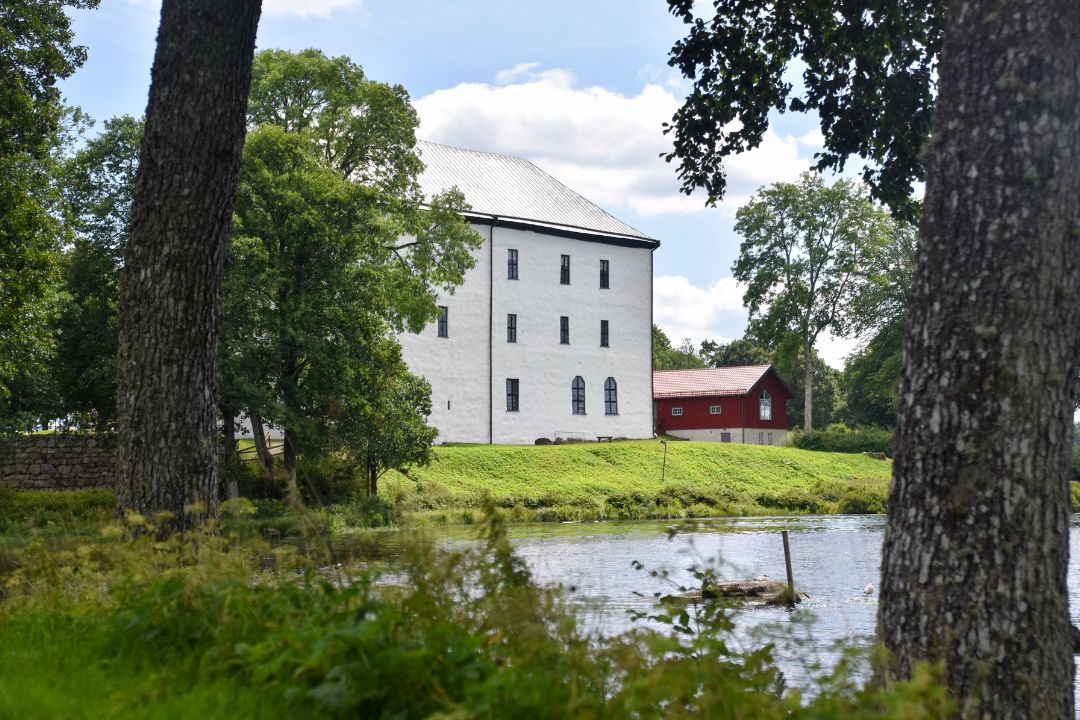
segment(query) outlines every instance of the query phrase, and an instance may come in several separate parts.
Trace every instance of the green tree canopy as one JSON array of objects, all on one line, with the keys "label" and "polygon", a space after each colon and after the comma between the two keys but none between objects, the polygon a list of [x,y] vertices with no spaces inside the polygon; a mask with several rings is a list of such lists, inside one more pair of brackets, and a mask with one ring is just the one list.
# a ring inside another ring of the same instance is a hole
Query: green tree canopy
[{"label": "green tree canopy", "polygon": [[733,266],[734,277],[745,286],[743,301],[749,312],[749,332],[771,349],[797,340],[803,354],[804,430],[808,435],[813,429],[813,362],[817,339],[824,331],[844,336],[857,322],[854,311],[868,286],[865,268],[888,241],[895,223],[886,212],[874,205],[856,183],[839,180],[827,186],[817,174],[805,173],[798,183],[778,183],[758,191],[750,202],[737,212],[736,231],[743,237],[738,258]]},{"label": "green tree canopy", "polygon": [[[677,158],[684,192],[705,188],[712,203],[723,196],[727,181],[722,162],[728,157],[759,146],[769,126],[769,112],[812,112],[820,117],[824,151],[818,154],[817,170],[842,170],[849,157],[855,154],[867,162],[861,175],[875,197],[910,219],[918,210],[911,196],[912,182],[925,178],[921,150],[930,133],[934,94],[934,75],[944,29],[943,3],[931,0],[900,3],[784,0],[751,3],[744,0],[714,0],[712,18],[698,17],[693,0],[668,0],[670,11],[687,25],[687,35],[673,46],[668,62],[692,82],[692,89],[665,132],[673,132],[673,152],[665,156],[669,162]],[[801,83],[793,83],[789,73],[797,60],[802,70]]]},{"label": "green tree canopy", "polygon": [[853,334],[870,337],[865,344],[847,359],[842,380],[847,401],[846,415],[848,422],[858,425],[872,424],[891,428],[895,423],[897,396],[915,257],[917,236],[915,228],[908,223],[896,222],[887,242],[873,256],[869,257],[864,271],[867,281],[862,292],[854,299],[851,312]]},{"label": "green tree canopy", "polygon": [[[401,446],[404,437],[429,445],[434,435],[419,430],[426,420],[425,403],[416,395],[427,387],[409,376],[392,333],[420,329],[436,317],[435,292],[451,292],[474,262],[472,253],[481,240],[463,219],[464,197],[455,190],[427,199],[419,194],[417,176],[422,167],[415,150],[416,118],[404,90],[371,81],[348,58],[328,58],[316,50],[300,52],[266,51],[256,54],[249,122],[252,127],[244,154],[225,298],[225,341],[222,346],[223,400],[285,428],[285,468],[294,480],[297,455],[343,449],[368,468],[371,489],[380,473],[414,455]],[[399,403],[392,413],[386,404],[392,395]]]},{"label": "green tree canopy", "polygon": [[55,314],[58,256],[65,237],[56,180],[60,153],[72,125],[80,122],[79,114],[63,107],[56,82],[71,75],[85,60],[85,49],[75,45],[65,7],[95,8],[99,0],[11,0],[0,5],[0,429],[24,426],[38,410],[32,400],[45,380],[45,367],[52,351],[50,322]]},{"label": "green tree canopy", "polygon": [[116,388],[117,312],[119,297],[119,280],[144,124],[131,116],[122,116],[105,121],[101,134],[89,140],[66,162],[63,177],[63,189],[73,241],[64,254],[62,265],[63,292],[56,327],[57,354],[61,359],[52,370],[58,395],[58,414],[80,425],[105,426],[115,417]]},{"label": "green tree canopy", "polygon": [[678,348],[673,348],[670,340],[664,331],[654,324],[652,328],[652,338],[653,370],[666,370],[700,368],[705,367],[705,363],[695,350],[689,338],[684,339]]},{"label": "green tree canopy", "polygon": [[700,346],[700,356],[707,366],[716,368],[743,365],[750,365],[773,364],[772,355],[767,349],[747,338],[739,338],[726,343],[719,343],[709,340],[703,341]]}]

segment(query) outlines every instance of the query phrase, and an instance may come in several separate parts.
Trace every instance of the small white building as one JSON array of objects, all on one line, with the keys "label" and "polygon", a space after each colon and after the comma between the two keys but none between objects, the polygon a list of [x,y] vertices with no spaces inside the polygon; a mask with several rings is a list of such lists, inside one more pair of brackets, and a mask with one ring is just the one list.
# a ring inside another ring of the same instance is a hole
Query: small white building
[{"label": "small white building", "polygon": [[410,370],[427,378],[432,387],[433,412],[430,421],[439,431],[438,442],[530,444],[541,438],[652,438],[652,253],[660,243],[610,215],[526,160],[420,141],[419,149],[426,168],[421,177],[422,190],[429,196],[456,185],[472,207],[465,217],[484,240],[476,255],[477,263],[454,293],[439,297],[440,319],[420,333],[398,337]]}]

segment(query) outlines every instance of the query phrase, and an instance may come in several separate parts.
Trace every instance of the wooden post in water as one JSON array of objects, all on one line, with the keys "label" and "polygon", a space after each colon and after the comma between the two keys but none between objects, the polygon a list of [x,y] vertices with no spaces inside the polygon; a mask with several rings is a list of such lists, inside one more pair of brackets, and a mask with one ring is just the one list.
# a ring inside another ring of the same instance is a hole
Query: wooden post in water
[{"label": "wooden post in water", "polygon": [[785,562],[788,587],[789,599],[788,603],[790,608],[794,608],[796,600],[789,542],[789,535],[787,530],[783,530],[782,534]]}]

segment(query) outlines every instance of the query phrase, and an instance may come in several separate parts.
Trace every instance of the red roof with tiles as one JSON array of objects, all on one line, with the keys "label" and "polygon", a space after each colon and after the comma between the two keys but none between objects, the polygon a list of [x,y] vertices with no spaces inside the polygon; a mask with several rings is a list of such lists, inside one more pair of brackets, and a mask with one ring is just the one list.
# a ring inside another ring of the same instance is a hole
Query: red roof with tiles
[{"label": "red roof with tiles", "polygon": [[660,371],[653,371],[653,398],[699,397],[704,396],[741,396],[747,394],[773,367],[769,365],[754,365],[748,366]]}]

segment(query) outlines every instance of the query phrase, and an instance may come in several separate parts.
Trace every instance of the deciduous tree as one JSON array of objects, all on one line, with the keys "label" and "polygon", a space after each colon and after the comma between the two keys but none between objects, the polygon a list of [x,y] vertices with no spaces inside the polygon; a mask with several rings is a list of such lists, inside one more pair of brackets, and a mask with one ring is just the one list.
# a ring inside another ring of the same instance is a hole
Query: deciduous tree
[{"label": "deciduous tree", "polygon": [[76,45],[65,8],[94,8],[99,0],[9,0],[0,5],[0,431],[22,425],[35,409],[26,396],[44,379],[46,365],[52,351],[51,321],[55,313],[59,251],[64,239],[56,180],[66,121],[77,121],[63,105],[56,82],[71,75],[86,59],[85,49]]},{"label": "deciduous tree", "polygon": [[62,260],[62,296],[56,326],[57,355],[62,360],[53,364],[59,414],[80,426],[107,427],[116,417],[116,366],[119,283],[143,129],[142,122],[127,115],[105,121],[102,133],[90,140],[65,163],[62,183],[68,219],[74,237]]},{"label": "deciduous tree", "polygon": [[773,363],[771,353],[765,348],[746,338],[739,338],[727,343],[719,343],[709,340],[703,341],[700,346],[700,356],[707,366],[716,368],[729,366],[769,364]]},{"label": "deciduous tree", "polygon": [[159,524],[160,532],[182,529],[218,513],[216,362],[221,277],[245,131],[245,111],[261,0],[164,0],[133,202],[121,290],[118,354],[116,485],[119,511],[171,514]]},{"label": "deciduous tree", "polygon": [[697,354],[689,338],[684,339],[680,346],[676,348],[672,347],[670,340],[664,331],[654,324],[652,331],[653,370],[691,369],[705,367],[705,363]]},{"label": "deciduous tree", "polygon": [[[300,52],[264,51],[256,56],[250,117],[254,129],[246,151],[229,272],[223,359],[229,393],[237,404],[285,429],[284,467],[295,494],[296,462],[302,453],[346,452],[369,468],[369,486],[374,491],[378,475],[408,457],[424,458],[432,438],[412,427],[427,421],[416,393],[422,389],[407,372],[391,333],[421,328],[436,317],[435,290],[452,291],[475,261],[472,255],[480,240],[463,219],[464,199],[456,190],[428,199],[420,194],[417,177],[422,165],[415,149],[416,116],[403,89],[371,81],[349,58],[328,58],[316,50]],[[418,443],[413,456],[401,444],[407,437]],[[401,402],[391,413],[389,392]]]},{"label": "deciduous tree", "polygon": [[[771,109],[819,109],[827,148],[820,161],[832,166],[855,152],[872,161],[870,184],[898,213],[910,212],[909,181],[921,176],[925,148],[927,182],[900,389],[894,472],[884,550],[878,636],[893,655],[888,674],[907,677],[919,661],[941,661],[963,717],[1073,717],[1073,670],[1067,594],[1069,448],[1080,355],[1080,250],[1076,232],[1080,178],[1080,42],[1080,6],[1067,0],[874,2],[715,1],[716,17],[707,23],[694,17],[692,0],[668,0],[673,11],[690,23],[690,34],[673,49],[672,60],[695,84],[674,124],[684,183],[723,192],[722,158],[760,143]],[[796,56],[806,62],[805,94],[794,98],[783,73]],[[926,146],[934,91],[933,142]]]},{"label": "deciduous tree", "polygon": [[887,213],[873,204],[856,184],[841,180],[827,186],[817,174],[806,173],[798,183],[778,183],[758,191],[749,203],[737,211],[735,229],[743,238],[733,270],[734,278],[746,287],[742,301],[749,311],[749,332],[772,348],[790,344],[790,337],[798,341],[802,355],[803,431],[809,435],[813,428],[813,388],[815,344],[823,331],[843,336],[851,323],[855,298],[865,291],[867,284],[863,268],[887,240],[893,224]]}]

